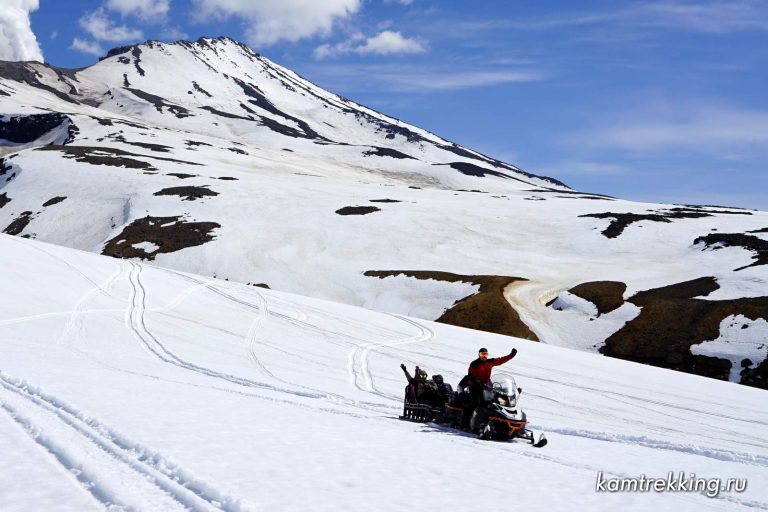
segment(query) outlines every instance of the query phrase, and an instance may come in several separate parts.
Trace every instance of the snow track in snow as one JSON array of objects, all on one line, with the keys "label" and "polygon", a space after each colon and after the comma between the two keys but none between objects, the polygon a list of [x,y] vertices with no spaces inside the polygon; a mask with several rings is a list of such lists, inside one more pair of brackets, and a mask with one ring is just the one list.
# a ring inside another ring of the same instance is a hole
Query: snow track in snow
[{"label": "snow track in snow", "polygon": [[12,378],[0,371],[1,407],[36,443],[45,449],[90,492],[95,499],[111,510],[182,510],[203,511],[220,510],[236,512],[250,510],[236,499],[221,493],[157,452],[133,442],[97,420],[90,418],[58,399],[49,395],[22,381]]},{"label": "snow track in snow", "polygon": [[147,328],[145,324],[145,312],[146,292],[141,282],[140,276],[141,272],[141,266],[131,261],[130,285],[131,283],[130,305],[126,312],[126,325],[146,350],[163,362],[197,373],[243,386],[290,394],[310,398],[324,398],[323,394],[299,391],[281,388],[265,383],[221,372],[192,363],[181,358],[166,348]]}]

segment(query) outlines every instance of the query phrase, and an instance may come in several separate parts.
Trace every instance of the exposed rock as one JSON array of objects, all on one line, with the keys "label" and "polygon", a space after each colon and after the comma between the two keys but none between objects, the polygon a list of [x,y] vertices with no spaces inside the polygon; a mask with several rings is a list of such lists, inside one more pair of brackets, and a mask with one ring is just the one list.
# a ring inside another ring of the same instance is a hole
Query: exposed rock
[{"label": "exposed rock", "polygon": [[364,215],[379,211],[381,211],[380,208],[372,206],[350,206],[339,209],[334,212],[340,215]]},{"label": "exposed rock", "polygon": [[182,118],[189,117],[193,115],[189,110],[184,107],[171,103],[160,97],[135,88],[124,88],[129,91],[134,95],[154,105],[158,112],[162,113],[164,107],[178,118]]},{"label": "exposed rock", "polygon": [[29,211],[26,211],[22,213],[15,219],[4,229],[3,233],[11,235],[19,235],[26,227],[34,217],[33,212]]},{"label": "exposed rock", "polygon": [[377,203],[399,203],[403,201],[391,199],[372,199],[368,201],[370,202]]},{"label": "exposed rock", "polygon": [[36,149],[39,151],[61,151],[65,158],[69,158],[74,159],[79,162],[87,163],[93,165],[100,165],[152,171],[158,170],[148,163],[131,157],[138,156],[118,149],[105,147],[73,146],[46,146]]},{"label": "exposed rock", "polygon": [[363,156],[373,156],[390,157],[400,159],[415,159],[414,157],[393,149],[384,147],[373,147],[373,149],[363,152]]},{"label": "exposed rock", "polygon": [[166,188],[154,193],[155,196],[165,196],[172,195],[181,197],[185,200],[190,201],[206,197],[211,197],[219,195],[218,193],[202,186],[181,186],[179,187],[174,187]]},{"label": "exposed rock", "polygon": [[68,117],[58,113],[49,113],[47,114],[41,114],[10,116],[4,121],[0,120],[0,139],[4,139],[14,143],[23,144],[33,142],[52,130],[67,122],[72,122]]},{"label": "exposed rock", "polygon": [[7,197],[7,193],[3,193],[1,194],[0,195],[0,208],[2,208],[8,204],[11,200],[11,199]]},{"label": "exposed rock", "polygon": [[448,164],[434,164],[437,165],[448,165],[452,168],[464,174],[469,176],[484,177],[488,175],[494,176],[507,179],[516,179],[509,175],[501,172],[489,169],[465,162],[456,162]]},{"label": "exposed rock", "polygon": [[59,203],[63,201],[68,198],[65,196],[58,196],[52,198],[45,202],[42,206],[44,207],[48,207]]},{"label": "exposed rock", "polygon": [[[101,254],[119,258],[139,258],[153,260],[157,254],[174,252],[186,248],[202,245],[214,239],[212,231],[221,227],[217,222],[186,222],[180,217],[152,217],[148,216],[134,221],[123,229],[122,233],[107,242]],[[148,252],[142,247],[134,247],[145,243],[151,244],[157,248]]]},{"label": "exposed rock", "polygon": [[756,253],[753,257],[755,261],[751,264],[735,269],[737,271],[756,266],[768,264],[768,241],[762,239],[756,236],[737,233],[721,233],[717,234],[709,234],[705,236],[698,237],[693,241],[694,245],[702,243],[708,248],[716,250],[722,247],[740,247],[744,249]]},{"label": "exposed rock", "polygon": [[578,217],[587,218],[611,219],[611,224],[601,233],[608,238],[615,238],[622,234],[625,228],[631,224],[642,221],[648,221],[666,223],[670,223],[672,219],[697,218],[713,216],[709,213],[697,210],[695,211],[673,211],[645,214],[608,212],[595,214],[587,214],[581,215]]}]

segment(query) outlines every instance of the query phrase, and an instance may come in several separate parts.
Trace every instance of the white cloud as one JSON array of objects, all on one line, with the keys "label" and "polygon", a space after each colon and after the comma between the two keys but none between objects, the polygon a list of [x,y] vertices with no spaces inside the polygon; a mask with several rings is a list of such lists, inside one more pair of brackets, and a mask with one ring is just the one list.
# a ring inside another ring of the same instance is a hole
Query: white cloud
[{"label": "white cloud", "polygon": [[377,54],[404,53],[422,53],[426,51],[425,46],[416,39],[403,37],[401,33],[392,31],[386,30],[373,37],[368,39],[365,44],[355,50],[357,53],[366,54],[372,53]]},{"label": "white cloud", "polygon": [[117,42],[139,40],[143,38],[143,34],[141,30],[130,28],[124,25],[118,26],[109,18],[103,9],[100,9],[87,14],[79,20],[80,26],[93,37],[97,40],[102,41]]},{"label": "white cloud", "polygon": [[70,48],[84,53],[96,56],[101,56],[105,54],[104,50],[97,42],[93,41],[88,41],[75,37],[70,47]]},{"label": "white cloud", "polygon": [[30,13],[38,9],[40,0],[3,0],[0,10],[0,60],[15,61],[43,61],[43,55],[35,35],[31,28]]},{"label": "white cloud", "polygon": [[292,42],[309,37],[329,34],[334,25],[337,21],[346,19],[360,9],[363,0],[279,0],[191,0],[196,9],[195,18],[202,22],[214,17],[223,19],[234,17],[241,19],[245,24],[247,41],[256,47],[273,44],[282,41]]},{"label": "white cloud", "polygon": [[362,55],[371,54],[383,55],[400,53],[409,54],[422,53],[426,51],[425,45],[416,39],[403,37],[400,32],[385,30],[370,38],[366,38],[358,33],[346,41],[333,45],[325,44],[316,48],[314,54],[316,59],[322,59],[339,55],[354,53]]},{"label": "white cloud", "polygon": [[105,6],[112,11],[118,12],[123,16],[136,16],[146,21],[156,21],[160,22],[164,20],[170,9],[170,0],[107,0]]}]

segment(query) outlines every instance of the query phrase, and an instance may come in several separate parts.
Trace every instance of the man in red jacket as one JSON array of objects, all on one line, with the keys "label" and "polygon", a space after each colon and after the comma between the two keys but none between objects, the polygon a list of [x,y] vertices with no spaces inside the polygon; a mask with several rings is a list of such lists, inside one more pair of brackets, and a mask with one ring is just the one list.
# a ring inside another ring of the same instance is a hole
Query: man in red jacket
[{"label": "man in red jacket", "polygon": [[506,356],[495,358],[488,358],[488,352],[486,348],[479,349],[479,357],[470,363],[468,373],[473,381],[473,384],[478,384],[487,385],[491,383],[491,375],[493,367],[504,364],[516,355],[517,350],[513,348],[511,352]]},{"label": "man in red jacket", "polygon": [[470,396],[469,407],[466,407],[462,418],[462,427],[468,428],[472,413],[477,406],[483,405],[483,388],[491,383],[491,375],[493,367],[503,364],[512,359],[517,353],[517,349],[513,348],[511,352],[506,356],[495,358],[488,358],[488,350],[485,348],[481,348],[478,353],[478,358],[470,363],[467,376],[464,377],[459,384],[459,389],[461,390],[467,387]]}]

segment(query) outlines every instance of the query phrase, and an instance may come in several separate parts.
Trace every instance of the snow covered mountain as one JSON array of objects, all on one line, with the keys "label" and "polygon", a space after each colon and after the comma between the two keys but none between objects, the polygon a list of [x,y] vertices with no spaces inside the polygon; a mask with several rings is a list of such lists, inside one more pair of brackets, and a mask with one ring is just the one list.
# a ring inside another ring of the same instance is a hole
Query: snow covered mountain
[{"label": "snow covered mountain", "polygon": [[89,69],[65,70],[37,63],[0,63],[0,224],[2,232],[134,261],[151,260],[164,267],[395,313],[520,337],[768,388],[768,213],[735,208],[637,203],[571,189],[555,179],[537,176],[330,93],[229,39],[201,39],[196,42],[148,43],[113,50]]},{"label": "snow covered mountain", "polygon": [[[750,511],[768,508],[764,489],[768,486],[765,391],[539,343],[312,299],[74,250],[0,234],[0,433],[0,511],[88,511],[92,510],[193,511],[309,510],[320,511],[424,509],[450,512],[477,509],[479,498],[491,510],[563,511],[576,503],[584,510]],[[419,365],[455,384],[480,344],[499,355],[518,347],[518,357],[494,371],[497,377],[514,375],[523,389],[522,402],[534,429],[547,432],[550,444],[541,451],[522,443],[486,442],[456,431],[398,420],[405,383],[398,364]],[[740,492],[711,487],[692,492],[596,493],[599,472],[606,479],[640,477],[668,479],[669,471],[703,479],[738,479]]]}]

